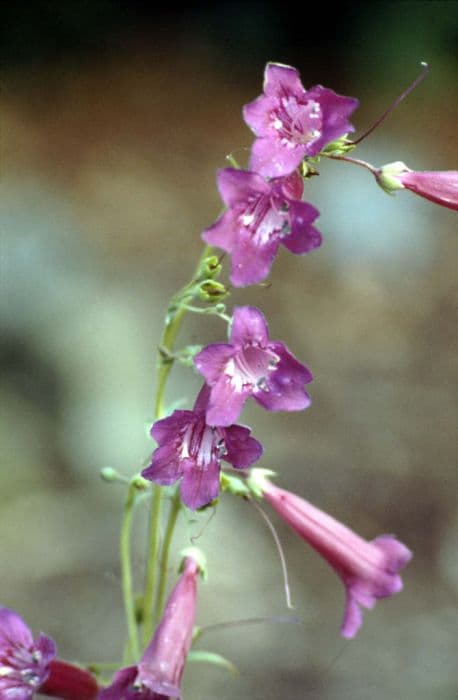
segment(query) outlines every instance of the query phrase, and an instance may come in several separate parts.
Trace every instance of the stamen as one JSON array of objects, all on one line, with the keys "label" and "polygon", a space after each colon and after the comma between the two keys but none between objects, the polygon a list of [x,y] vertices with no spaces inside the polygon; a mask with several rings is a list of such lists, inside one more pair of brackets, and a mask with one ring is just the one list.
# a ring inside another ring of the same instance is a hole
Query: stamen
[{"label": "stamen", "polygon": [[291,601],[290,589],[288,573],[286,561],[283,549],[277,532],[273,524],[267,515],[258,503],[251,499],[248,499],[251,504],[256,508],[263,518],[267,525],[273,537],[280,558],[281,566],[284,582],[284,588],[287,607],[290,609],[294,608]]}]

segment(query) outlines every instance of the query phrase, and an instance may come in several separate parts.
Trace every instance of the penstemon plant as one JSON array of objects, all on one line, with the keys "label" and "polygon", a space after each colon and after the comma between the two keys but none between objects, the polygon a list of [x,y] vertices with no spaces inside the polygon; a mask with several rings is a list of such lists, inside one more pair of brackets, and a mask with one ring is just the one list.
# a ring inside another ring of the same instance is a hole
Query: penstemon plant
[{"label": "penstemon plant", "polygon": [[[231,288],[259,284],[268,278],[280,244],[294,254],[306,254],[321,246],[322,237],[315,225],[320,212],[302,198],[323,157],[364,167],[373,174],[378,185],[391,194],[404,188],[447,208],[458,210],[458,172],[415,172],[399,161],[379,168],[350,154],[368,136],[424,77],[428,66],[360,138],[348,138],[354,129],[349,120],[359,101],[318,85],[306,91],[295,68],[271,62],[266,66],[263,94],[243,108],[244,119],[255,135],[247,170],[229,156],[230,166],[217,171],[217,184],[226,211],[201,234],[206,245],[190,280],[170,299],[158,348],[155,414],[151,435],[156,444],[149,465],[128,481],[120,535],[122,586],[127,631],[123,660],[109,668],[95,664],[86,668],[58,659],[55,641],[41,633],[36,639],[18,613],[6,607],[0,608],[0,700],[29,700],[37,693],[67,700],[164,700],[181,697],[181,681],[187,660],[215,664],[231,670],[233,664],[216,653],[191,649],[202,632],[195,626],[199,578],[207,575],[205,553],[193,546],[182,550],[179,576],[171,592],[166,591],[170,551],[178,518],[184,511],[212,508],[223,495],[269,505],[285,523],[328,562],[344,583],[346,600],[340,634],[353,639],[362,625],[362,608],[372,608],[377,600],[389,597],[403,589],[400,574],[413,555],[394,535],[382,535],[369,542],[304,499],[276,485],[274,471],[256,466],[264,450],[249,428],[238,423],[244,404],[251,397],[266,411],[303,411],[312,403],[305,388],[312,380],[312,373],[280,340],[272,340],[262,311],[246,304],[228,311],[225,301]],[[205,346],[176,347],[177,334],[187,314],[215,315],[227,325],[228,340]],[[167,380],[177,362],[194,367],[204,380],[192,408],[168,411],[166,397]],[[145,559],[144,590],[134,591],[130,549],[132,520],[136,505],[149,499],[148,546]],[[124,477],[107,468],[101,472],[105,481],[125,483]],[[230,261],[229,286],[220,281],[224,260]],[[272,523],[268,520],[284,564],[284,557]],[[284,567],[286,598],[289,603],[287,575]]]}]

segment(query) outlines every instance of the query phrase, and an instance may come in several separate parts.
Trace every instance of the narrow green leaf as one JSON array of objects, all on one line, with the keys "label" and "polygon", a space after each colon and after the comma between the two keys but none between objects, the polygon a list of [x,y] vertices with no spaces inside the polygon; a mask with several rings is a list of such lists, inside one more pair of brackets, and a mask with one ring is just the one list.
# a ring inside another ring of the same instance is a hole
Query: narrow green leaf
[{"label": "narrow green leaf", "polygon": [[213,664],[222,668],[234,675],[239,675],[239,672],[236,666],[230,661],[221,655],[216,653],[200,650],[193,650],[189,652],[188,659],[189,661],[196,662]]}]

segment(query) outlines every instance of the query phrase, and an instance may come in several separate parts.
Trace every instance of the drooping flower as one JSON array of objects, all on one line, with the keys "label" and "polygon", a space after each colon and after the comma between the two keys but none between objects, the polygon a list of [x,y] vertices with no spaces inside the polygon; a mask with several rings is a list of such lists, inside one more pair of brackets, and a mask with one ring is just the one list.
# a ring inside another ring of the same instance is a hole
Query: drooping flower
[{"label": "drooping flower", "polygon": [[458,171],[411,171],[403,162],[399,161],[386,165],[375,171],[375,176],[378,183],[384,190],[390,193],[403,189],[407,189],[439,205],[458,211]]},{"label": "drooping flower", "polygon": [[237,287],[258,283],[267,277],[281,243],[294,254],[307,253],[321,244],[321,234],[311,225],[320,213],[313,206],[301,201],[303,190],[303,181],[297,172],[287,177],[267,181],[255,172],[227,168],[219,171],[217,177],[218,187],[222,198],[228,209],[215,223],[203,232],[202,237],[207,243],[217,246],[230,253],[232,262],[230,279],[233,285]]},{"label": "drooping flower", "polygon": [[206,421],[206,414],[210,392],[209,388],[204,384],[197,398],[193,410],[177,410],[170,416],[156,422],[151,429],[151,435],[159,445],[153,454],[151,465],[141,472],[143,477],[162,485],[169,485],[181,478],[180,494],[183,502],[193,510],[206,505],[219,495],[221,460],[225,460],[235,468],[246,468],[262,456],[262,446],[258,441],[251,437],[249,428],[239,425],[228,424],[228,427],[216,427]]},{"label": "drooping flower", "polygon": [[197,579],[201,568],[193,557],[189,556],[185,560],[183,572],[167,600],[162,618],[151,641],[137,665],[124,668],[116,673],[110,686],[101,691],[98,700],[167,700],[171,698],[181,698],[180,684],[191,643],[197,603]]},{"label": "drooping flower", "polygon": [[303,539],[307,542],[326,560],[342,579],[346,589],[346,605],[340,633],[347,638],[354,638],[362,623],[362,613],[360,607],[373,608],[377,600],[391,596],[401,591],[403,585],[399,572],[410,560],[412,555],[408,548],[391,535],[382,535],[369,542],[332,517],[298,496],[278,487],[265,476],[265,470],[255,469],[249,479],[255,492],[260,493],[286,523]]},{"label": "drooping flower", "polygon": [[306,156],[315,156],[329,143],[354,130],[348,119],[358,105],[357,99],[339,95],[331,90],[318,85],[306,91],[301,82],[298,71],[292,67],[275,63],[268,63],[265,70],[263,95],[244,107],[243,114],[246,122],[258,138],[253,145],[249,168],[266,177],[278,177],[287,175],[294,171]]},{"label": "drooping flower", "polygon": [[194,357],[194,363],[211,388],[210,398],[206,415],[207,422],[211,425],[224,426],[232,424],[239,416],[245,401],[251,396],[266,409],[272,411],[293,411],[305,409],[310,405],[310,399],[303,386],[312,380],[312,373],[294,357],[282,342],[269,340],[267,321],[256,307],[244,306],[234,308],[230,342],[225,344],[210,344]]},{"label": "drooping flower", "polygon": [[54,641],[48,636],[41,634],[34,641],[31,631],[20,616],[12,610],[5,607],[0,607],[0,699],[5,700],[29,700],[45,681],[49,674],[51,661],[56,656],[56,649]]}]

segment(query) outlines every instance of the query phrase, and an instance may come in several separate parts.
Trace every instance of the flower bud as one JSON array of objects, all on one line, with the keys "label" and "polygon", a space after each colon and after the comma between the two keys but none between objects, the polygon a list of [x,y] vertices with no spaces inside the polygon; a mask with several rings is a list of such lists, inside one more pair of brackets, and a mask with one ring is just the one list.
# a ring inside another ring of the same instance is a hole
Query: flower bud
[{"label": "flower bud", "polygon": [[458,211],[458,171],[428,171],[418,172],[410,170],[403,162],[398,161],[384,166],[375,173],[377,182],[387,193],[391,194],[400,189],[407,189],[437,204]]}]

